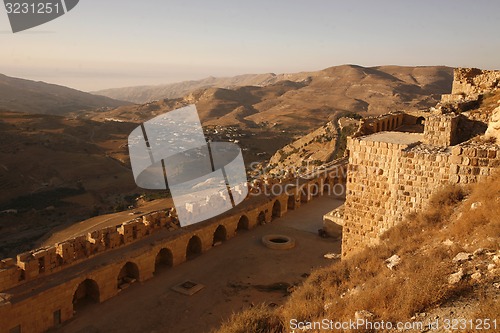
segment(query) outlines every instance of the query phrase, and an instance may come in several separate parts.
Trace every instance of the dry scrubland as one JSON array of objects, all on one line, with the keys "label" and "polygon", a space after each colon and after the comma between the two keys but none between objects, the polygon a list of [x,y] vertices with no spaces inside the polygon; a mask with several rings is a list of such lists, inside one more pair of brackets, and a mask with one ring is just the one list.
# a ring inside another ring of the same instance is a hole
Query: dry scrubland
[{"label": "dry scrubland", "polygon": [[89,218],[95,215],[114,211],[126,206],[133,194],[143,192],[136,186],[128,165],[127,136],[136,125],[131,123],[100,122],[49,115],[42,115],[0,111],[0,211],[11,210],[15,213],[0,213],[0,257],[4,258],[36,247],[39,239],[56,228]]},{"label": "dry scrubland", "polygon": [[[357,311],[367,311],[374,315],[370,320],[399,321],[410,321],[423,312],[428,320],[438,315],[456,319],[462,308],[462,318],[470,319],[481,318],[500,319],[499,285],[500,277],[499,241],[500,229],[500,174],[489,182],[468,187],[449,186],[436,193],[427,209],[417,214],[407,217],[406,223],[402,223],[387,232],[376,247],[368,248],[357,254],[335,263],[329,267],[315,271],[290,297],[285,305],[277,309],[272,309],[264,305],[253,307],[240,314],[235,314],[223,324],[217,333],[256,332],[268,333],[289,332],[289,323],[292,318],[301,321],[315,321],[326,318],[338,321],[354,319]],[[394,255],[400,256],[401,262],[392,269],[388,269],[386,260]],[[448,313],[440,312],[440,307],[450,307]]]}]

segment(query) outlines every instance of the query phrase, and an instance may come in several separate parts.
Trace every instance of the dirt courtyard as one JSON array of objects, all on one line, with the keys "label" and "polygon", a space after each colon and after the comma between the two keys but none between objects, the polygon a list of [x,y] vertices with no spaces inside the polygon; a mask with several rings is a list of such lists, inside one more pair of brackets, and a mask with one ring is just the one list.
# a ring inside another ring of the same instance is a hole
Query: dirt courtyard
[{"label": "dirt courtyard", "polygon": [[[243,231],[233,238],[192,260],[161,272],[151,279],[142,283],[135,283],[115,297],[100,304],[89,304],[78,312],[74,318],[51,332],[103,333],[114,332],[198,333],[209,332],[232,314],[255,304],[263,303],[280,305],[286,300],[285,293],[274,285],[278,283],[282,286],[298,284],[305,279],[312,269],[330,264],[330,260],[322,258],[324,254],[330,252],[340,253],[340,242],[330,238],[324,239],[317,236],[317,229],[322,228],[322,216],[342,204],[342,200],[326,196],[314,200],[294,211],[290,211],[283,217],[263,226],[259,226],[250,231]],[[261,236],[277,233],[296,238],[296,247],[289,250],[270,250],[261,243]],[[206,287],[190,297],[173,291],[171,287],[188,280],[196,282]]]}]

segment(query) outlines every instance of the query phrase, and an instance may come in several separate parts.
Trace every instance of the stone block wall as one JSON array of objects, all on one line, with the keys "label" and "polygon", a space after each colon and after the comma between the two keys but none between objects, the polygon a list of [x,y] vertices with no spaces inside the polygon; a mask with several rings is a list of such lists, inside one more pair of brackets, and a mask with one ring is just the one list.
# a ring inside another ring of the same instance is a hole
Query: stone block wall
[{"label": "stone block wall", "polygon": [[344,223],[344,208],[345,207],[341,206],[323,216],[323,229],[326,234],[331,237],[336,238],[340,238],[342,235],[342,230]]},{"label": "stone block wall", "polygon": [[27,282],[36,278],[54,273],[96,255],[134,242],[163,229],[174,230],[178,228],[174,210],[170,210],[154,212],[124,223],[117,227],[110,227],[95,231],[48,247],[19,254],[16,259],[5,259],[0,262],[0,291],[8,289]]},{"label": "stone block wall", "polygon": [[[48,247],[19,254],[16,259],[5,259],[0,262],[0,291],[9,289],[42,276],[52,274],[102,253],[131,244],[162,230],[174,231],[180,228],[175,209],[168,209],[163,211],[153,212],[123,223],[116,227],[109,227],[91,232]],[[297,192],[293,196],[293,209],[300,207],[301,203],[309,202],[315,195],[321,195],[326,187],[336,192],[338,184],[344,189],[347,161],[342,160],[339,164],[334,166],[331,170],[319,173],[314,178],[300,182],[300,186],[289,187]],[[269,180],[268,182],[261,184],[260,193],[275,194],[271,187],[276,186],[280,188],[287,184]],[[266,220],[271,220],[271,213],[267,211]],[[283,206],[291,205],[291,202],[285,202]]]},{"label": "stone block wall", "polygon": [[463,94],[468,95],[481,94],[490,91],[499,86],[500,80],[500,71],[490,70],[483,70],[475,68],[456,68],[454,71],[454,78],[452,90],[452,94]]},{"label": "stone block wall", "polygon": [[453,103],[469,99],[477,99],[480,95],[500,87],[500,71],[490,70],[482,70],[475,68],[456,68],[454,71],[454,79],[452,89],[452,93],[450,94],[443,95],[441,101],[444,103]]},{"label": "stone block wall", "polygon": [[452,113],[446,114],[432,114],[427,116],[425,120],[424,135],[424,142],[431,145],[440,146],[444,147],[456,144],[458,139],[457,137],[457,133],[459,118],[460,117]]},{"label": "stone block wall", "polygon": [[404,220],[406,215],[424,208],[434,191],[445,184],[455,183],[466,184],[484,180],[500,167],[500,147],[492,144],[477,144],[468,142],[452,147],[436,147],[418,143],[410,144],[403,144],[366,140],[366,137],[348,139],[348,148],[350,153],[346,201],[345,205],[342,250],[344,256],[351,254],[367,246],[376,244],[381,234]]},{"label": "stone block wall", "polygon": [[466,142],[451,148],[450,167],[450,182],[455,183],[466,184],[487,181],[488,177],[492,175],[495,171],[500,169],[500,145],[482,143]]}]

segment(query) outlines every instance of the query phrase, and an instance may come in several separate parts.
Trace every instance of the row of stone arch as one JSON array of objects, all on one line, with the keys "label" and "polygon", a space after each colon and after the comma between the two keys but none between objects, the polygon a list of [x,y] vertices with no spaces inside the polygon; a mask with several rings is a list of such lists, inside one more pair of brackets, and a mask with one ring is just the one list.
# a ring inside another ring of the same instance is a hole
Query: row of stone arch
[{"label": "row of stone arch", "polygon": [[[75,263],[75,268],[63,273],[67,282],[56,286],[39,298],[28,299],[30,307],[21,307],[15,304],[4,312],[7,316],[12,313],[18,328],[23,325],[23,330],[41,331],[58,325],[70,319],[82,307],[89,303],[105,301],[115,296],[123,289],[136,281],[145,281],[159,274],[164,270],[196,257],[221,242],[233,237],[240,232],[251,229],[260,224],[265,224],[282,215],[288,210],[293,210],[308,202],[314,197],[326,193],[324,188],[330,185],[345,185],[346,173],[346,165],[339,164],[340,173],[334,173],[334,167],[328,165],[328,169],[321,169],[322,174],[313,179],[304,181],[299,184],[288,183],[282,186],[281,190],[285,189],[285,193],[272,194],[274,199],[263,202],[257,206],[247,206],[245,210],[239,214],[227,215],[200,225],[187,233],[181,232],[175,237],[163,238],[164,234],[158,234],[151,239],[135,246],[126,252],[127,260],[89,267],[87,263]],[[41,308],[37,305],[46,301],[50,306]],[[32,319],[35,315],[44,319],[35,323]],[[86,271],[86,276],[81,276],[82,271]],[[32,312],[32,307],[36,308],[36,313]],[[5,325],[0,325],[2,332]]]},{"label": "row of stone arch", "polygon": [[[338,179],[330,179],[326,178],[321,181],[317,181],[305,184],[301,191],[290,195],[284,198],[276,198],[272,206],[270,216],[272,220],[282,216],[282,203],[286,206],[287,210],[291,210],[295,209],[302,203],[309,202],[311,198],[321,195],[326,189],[326,187],[338,182]],[[101,302],[100,289],[98,284],[94,279],[88,278],[78,284],[73,296],[73,309],[77,311],[81,308],[88,304]],[[121,268],[116,277],[116,288],[121,289],[141,279],[141,273],[138,265],[132,261],[127,261]],[[171,250],[167,247],[162,247],[157,253],[154,262],[154,276],[174,266],[174,256]],[[187,241],[185,256],[186,260],[191,260],[202,254],[203,250],[202,240],[198,235],[194,235]],[[212,246],[218,245],[228,239],[228,232],[224,224],[219,224],[213,233]],[[249,218],[246,214],[242,214],[239,219],[236,228],[236,233],[250,229],[252,225]],[[266,211],[261,210],[257,215],[255,224],[261,225],[266,223]]]},{"label": "row of stone arch", "polygon": [[386,131],[390,131],[393,130],[402,125],[403,121],[403,117],[387,117],[389,118],[382,119],[374,123],[374,132]]},{"label": "row of stone arch", "polygon": [[[73,307],[74,311],[78,311],[90,304],[100,302],[100,289],[98,283],[93,279],[87,278],[78,285],[73,295]],[[116,288],[122,289],[140,279],[140,271],[138,265],[132,261],[127,261],[121,268],[116,279]],[[154,263],[154,276],[174,266],[173,252],[168,248],[163,246],[157,253]],[[189,240],[186,247],[186,260],[191,260],[202,254],[202,242],[199,236],[193,235]],[[228,238],[227,228],[220,223],[213,233],[213,245],[226,241]],[[250,222],[248,216],[244,214],[240,218],[237,225],[236,232],[242,231],[250,229]],[[274,201],[271,215],[273,219],[281,216],[281,204],[279,200]],[[260,211],[257,217],[257,224],[265,224],[266,218],[264,211]]]}]

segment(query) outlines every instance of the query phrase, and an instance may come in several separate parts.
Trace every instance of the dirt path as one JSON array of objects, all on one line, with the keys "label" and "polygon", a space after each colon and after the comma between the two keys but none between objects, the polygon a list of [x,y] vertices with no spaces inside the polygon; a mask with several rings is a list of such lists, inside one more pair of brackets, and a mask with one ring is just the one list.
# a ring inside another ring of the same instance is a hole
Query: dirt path
[{"label": "dirt path", "polygon": [[[281,304],[287,299],[281,291],[264,291],[258,287],[280,282],[291,284],[300,283],[313,268],[327,265],[332,262],[323,258],[323,254],[330,252],[340,253],[340,243],[332,240],[319,238],[314,231],[322,226],[322,215],[341,205],[342,201],[329,197],[321,197],[269,224],[257,227],[253,230],[239,233],[236,237],[213,249],[195,259],[160,273],[152,279],[141,284],[136,284],[125,290],[119,295],[101,304],[92,304],[82,310],[70,321],[54,332],[103,333],[119,332],[124,333],[129,332],[198,333],[207,332],[216,327],[232,313],[261,302]],[[262,235],[277,233],[294,237],[298,243],[294,249],[283,251],[267,249],[260,242]],[[171,286],[190,280],[206,285],[204,289],[192,296],[186,296],[172,291]]]}]

